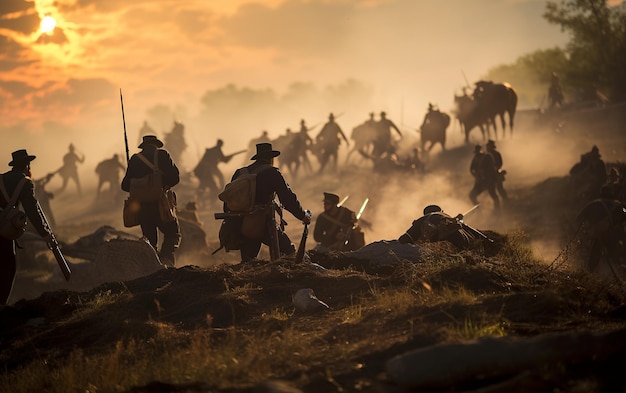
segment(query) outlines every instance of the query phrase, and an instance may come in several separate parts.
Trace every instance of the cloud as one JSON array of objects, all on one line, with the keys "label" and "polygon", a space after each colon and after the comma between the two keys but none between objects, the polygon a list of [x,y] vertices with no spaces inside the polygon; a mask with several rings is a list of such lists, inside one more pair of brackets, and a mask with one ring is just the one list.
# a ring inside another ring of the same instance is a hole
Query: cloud
[{"label": "cloud", "polygon": [[21,0],[2,0],[0,3],[0,35],[11,35],[17,33],[23,35],[28,35],[38,30],[40,19],[35,7],[34,2],[29,2]]},{"label": "cloud", "polygon": [[305,1],[288,1],[277,7],[270,7],[256,3],[247,4],[239,8],[236,14],[219,20],[219,26],[223,31],[223,39],[225,43],[255,48],[276,48],[290,52],[306,53],[311,51],[311,55],[320,56],[341,48],[343,39],[348,32],[350,19],[354,13],[354,6],[346,2],[335,2],[329,3]]}]

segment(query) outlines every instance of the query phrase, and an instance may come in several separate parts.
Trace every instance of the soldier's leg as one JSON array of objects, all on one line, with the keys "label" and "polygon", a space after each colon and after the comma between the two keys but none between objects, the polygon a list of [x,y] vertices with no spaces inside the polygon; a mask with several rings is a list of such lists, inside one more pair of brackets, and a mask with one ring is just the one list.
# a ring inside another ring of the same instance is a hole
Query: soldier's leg
[{"label": "soldier's leg", "polygon": [[142,203],[140,208],[139,215],[140,227],[142,231],[143,236],[148,240],[155,250],[157,250],[157,243],[158,239],[157,228],[157,223],[156,219],[159,217],[159,213],[158,206],[154,203]]},{"label": "soldier's leg", "polygon": [[13,241],[1,238],[0,239],[0,305],[6,305],[12,289],[16,273],[16,260]]},{"label": "soldier's leg", "polygon": [[503,182],[499,181],[497,184],[497,191],[504,201],[507,201],[508,199],[508,195],[506,191],[503,186]]},{"label": "soldier's leg", "polygon": [[261,241],[246,239],[241,246],[240,253],[242,262],[248,262],[253,259],[257,258],[261,247]]},{"label": "soldier's leg", "polygon": [[494,183],[493,184],[489,184],[487,187],[487,190],[492,199],[494,203],[495,208],[499,208],[500,206],[500,202],[497,194],[496,193],[496,184]]},{"label": "soldier's leg", "polygon": [[469,198],[474,205],[478,204],[477,196],[483,191],[483,188],[480,182],[476,181],[472,189],[469,194]]},{"label": "soldier's leg", "polygon": [[181,236],[178,219],[166,222],[160,222],[158,225],[159,230],[163,233],[163,240],[159,254],[160,260],[169,266],[175,266],[175,259],[174,252],[180,246]]}]

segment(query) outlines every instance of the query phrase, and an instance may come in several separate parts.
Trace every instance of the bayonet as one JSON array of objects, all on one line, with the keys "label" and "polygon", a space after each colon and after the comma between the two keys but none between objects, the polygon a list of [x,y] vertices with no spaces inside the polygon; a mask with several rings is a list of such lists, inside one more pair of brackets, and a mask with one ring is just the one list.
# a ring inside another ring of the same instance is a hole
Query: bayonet
[{"label": "bayonet", "polygon": [[366,198],[363,203],[361,207],[356,216],[357,221],[361,216],[365,209],[370,199]]},{"label": "bayonet", "polygon": [[337,207],[341,207],[347,200],[349,197],[349,195],[346,195],[337,205]]},{"label": "bayonet", "polygon": [[123,122],[124,133],[125,149],[126,154],[127,162],[129,161],[129,151],[127,135],[125,120],[124,108],[123,101],[122,91],[120,87],[120,95],[121,107]]}]

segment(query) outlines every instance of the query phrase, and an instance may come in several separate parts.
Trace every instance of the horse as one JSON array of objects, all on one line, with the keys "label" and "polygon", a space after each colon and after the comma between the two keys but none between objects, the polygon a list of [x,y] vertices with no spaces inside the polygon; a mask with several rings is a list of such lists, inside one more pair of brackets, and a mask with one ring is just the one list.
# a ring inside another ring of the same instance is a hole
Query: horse
[{"label": "horse", "polygon": [[450,116],[446,113],[435,110],[429,110],[425,116],[422,125],[420,126],[421,144],[421,148],[422,152],[426,151],[425,146],[430,141],[430,145],[427,150],[430,151],[436,143],[440,143],[443,151],[445,149],[446,131],[450,123]]},{"label": "horse", "polygon": [[480,81],[475,83],[476,87],[473,95],[475,100],[485,113],[489,120],[489,124],[493,125],[494,129],[494,138],[497,139],[497,127],[495,119],[497,115],[500,117],[502,128],[502,137],[504,138],[505,134],[506,124],[504,115],[508,112],[510,135],[512,136],[514,120],[518,99],[517,94],[510,84],[506,83],[494,83],[490,81]]},{"label": "horse", "polygon": [[378,138],[377,130],[374,126],[365,122],[353,128],[350,138],[354,141],[352,147],[349,151],[346,158],[345,162],[347,163],[354,152],[363,151],[369,154],[373,151],[376,142]]}]

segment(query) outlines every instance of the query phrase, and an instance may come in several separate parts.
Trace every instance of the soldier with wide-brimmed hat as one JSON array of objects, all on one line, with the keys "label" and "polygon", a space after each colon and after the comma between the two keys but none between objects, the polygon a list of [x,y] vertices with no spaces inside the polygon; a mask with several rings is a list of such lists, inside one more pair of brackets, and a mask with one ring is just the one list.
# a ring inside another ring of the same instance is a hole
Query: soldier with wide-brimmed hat
[{"label": "soldier with wide-brimmed hat", "polygon": [[145,199],[140,201],[137,197],[133,202],[136,207],[139,222],[144,238],[145,236],[156,251],[158,247],[158,230],[163,233],[163,240],[158,254],[164,265],[175,266],[175,260],[174,252],[179,247],[181,238],[179,224],[177,218],[164,216],[162,208],[162,195],[180,182],[179,170],[167,150],[162,149],[163,143],[154,135],[145,135],[138,147],[143,150],[131,157],[127,166],[126,173],[121,184],[122,190],[130,193],[129,199],[133,199],[133,183],[138,184],[137,179],[141,179],[153,173],[160,175],[162,183],[159,198],[152,200]]},{"label": "soldier with wide-brimmed hat", "polygon": [[[27,150],[23,149],[12,152],[12,159],[8,165],[12,167],[10,171],[3,173],[0,177],[0,208],[5,209],[15,194],[16,204],[20,204],[37,233],[42,236],[47,243],[52,242],[53,237],[51,229],[44,220],[34,191],[34,184],[31,178],[30,164],[37,156],[28,154]],[[0,236],[0,305],[6,305],[11,292],[16,272],[16,241]]]},{"label": "soldier with wide-brimmed hat", "polygon": [[[309,224],[311,220],[310,215],[303,208],[297,197],[285,180],[279,169],[274,166],[274,158],[281,154],[279,150],[274,150],[271,143],[258,143],[256,147],[256,153],[250,158],[256,162],[239,169],[234,174],[231,181],[244,174],[256,173],[255,206],[270,206],[277,196],[283,208],[305,224]],[[240,249],[242,262],[247,262],[257,257],[262,244],[270,245],[271,240],[268,223],[269,217],[260,215],[261,219],[257,221],[253,217],[244,224],[243,220],[230,220],[237,225],[233,225],[234,230],[239,231],[241,236]],[[280,225],[277,229],[279,256],[295,254],[295,247]],[[224,210],[228,211],[227,203]]]}]

